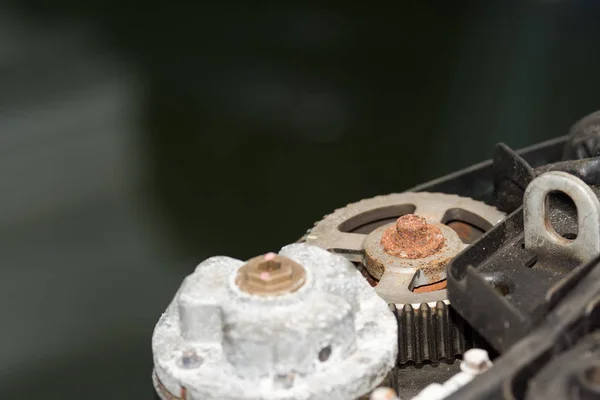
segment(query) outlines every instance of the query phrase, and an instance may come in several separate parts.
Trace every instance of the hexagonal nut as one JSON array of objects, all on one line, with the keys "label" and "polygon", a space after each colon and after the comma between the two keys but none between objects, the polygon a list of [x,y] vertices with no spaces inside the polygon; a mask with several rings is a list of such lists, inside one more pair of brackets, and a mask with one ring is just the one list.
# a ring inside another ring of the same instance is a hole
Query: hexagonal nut
[{"label": "hexagonal nut", "polygon": [[274,288],[283,284],[287,284],[293,277],[293,273],[292,266],[288,263],[283,263],[272,260],[267,261],[263,261],[256,264],[246,270],[246,274],[248,281],[248,285],[260,288],[262,287],[267,288]]},{"label": "hexagonal nut", "polygon": [[279,295],[293,292],[300,288],[304,283],[306,274],[304,268],[299,264],[287,258],[271,253],[265,255],[256,257],[250,260],[239,269],[236,279],[236,283],[239,288],[247,293],[268,296]]}]

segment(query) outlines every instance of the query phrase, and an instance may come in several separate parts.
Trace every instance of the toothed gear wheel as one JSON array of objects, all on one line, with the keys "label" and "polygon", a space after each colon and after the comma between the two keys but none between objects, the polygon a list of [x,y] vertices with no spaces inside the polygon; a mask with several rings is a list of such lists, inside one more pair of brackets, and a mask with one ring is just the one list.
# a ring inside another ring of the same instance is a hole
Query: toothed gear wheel
[{"label": "toothed gear wheel", "polygon": [[[465,197],[441,193],[407,192],[365,199],[336,210],[319,221],[304,236],[301,241],[341,254],[356,264],[373,286],[378,294],[397,309],[396,313],[399,325],[399,364],[429,360],[434,362],[444,359],[452,359],[472,346],[472,334],[460,319],[448,306],[447,295],[445,288],[445,265],[466,246],[476,240],[505,217],[504,213],[484,203]],[[438,226],[445,238],[445,246],[434,256],[413,260],[401,259],[385,253],[381,248],[380,237],[401,215],[414,214],[425,218],[428,224]]]}]

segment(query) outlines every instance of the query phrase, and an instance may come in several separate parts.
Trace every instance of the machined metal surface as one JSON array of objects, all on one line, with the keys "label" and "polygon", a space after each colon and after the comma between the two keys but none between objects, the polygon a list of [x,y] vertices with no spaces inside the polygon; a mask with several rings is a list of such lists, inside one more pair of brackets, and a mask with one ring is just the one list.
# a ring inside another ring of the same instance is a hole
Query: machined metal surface
[{"label": "machined metal surface", "polygon": [[[374,197],[350,204],[326,216],[313,227],[305,236],[305,242],[322,247],[332,252],[341,254],[353,262],[365,265],[371,275],[376,279],[382,278],[375,288],[386,300],[400,305],[408,304],[434,303],[447,297],[443,285],[438,286],[439,290],[425,292],[413,290],[420,285],[443,281],[445,263],[462,249],[465,243],[470,243],[504,218],[505,214],[490,206],[472,199],[443,193],[409,192]],[[397,218],[408,214],[414,214],[424,218],[428,224],[433,224],[442,231],[446,241],[443,248],[429,257],[411,260],[392,256],[381,249],[381,239],[385,230],[390,228]],[[396,271],[387,277],[383,272],[389,267],[389,272]]]},{"label": "machined metal surface", "polygon": [[243,292],[264,296],[269,296],[282,295],[296,291],[305,283],[306,273],[303,267],[299,264],[288,258],[277,255],[273,253],[269,253],[265,255],[256,257],[250,260],[238,270],[235,283]]},{"label": "machined metal surface", "polygon": [[412,192],[394,194],[366,199],[337,210],[320,221],[302,238],[308,243],[315,244],[336,253],[341,254],[355,263],[380,296],[395,307],[398,324],[398,365],[406,366],[411,363],[438,362],[442,360],[451,360],[473,346],[473,334],[463,320],[448,307],[446,285],[446,265],[468,244],[472,243],[505,217],[504,213],[481,202],[460,196],[440,193]]},{"label": "machined metal surface", "polygon": [[[368,393],[384,380],[395,363],[397,354],[397,324],[394,315],[350,262],[343,257],[306,244],[293,244],[283,248],[278,255],[268,254],[247,263],[227,257],[213,257],[200,264],[192,275],[188,276],[156,326],[152,343],[155,367],[154,380],[158,395],[163,399],[209,400],[278,399],[355,399]],[[240,285],[240,276],[266,262],[297,263],[305,274],[303,284],[292,291],[268,293],[244,290]]]},{"label": "machined metal surface", "polygon": [[[523,202],[524,224],[524,238],[525,248],[537,254],[540,260],[550,257],[567,257],[582,263],[590,260],[600,252],[600,201],[590,187],[580,179],[568,173],[560,171],[551,171],[543,174],[533,180],[526,189]],[[555,231],[549,219],[549,195],[554,192],[562,192],[572,199],[577,209],[577,217],[578,231],[576,237],[571,240],[563,237]]]},{"label": "machined metal surface", "polygon": [[481,344],[482,340],[473,332],[469,330],[467,323],[459,317],[451,307],[443,301],[438,301],[434,306],[424,303],[417,308],[408,304],[395,310],[398,322],[398,365],[406,365],[410,362],[421,366],[427,363],[437,363],[450,361],[463,354],[465,350]]},{"label": "machined metal surface", "polygon": [[306,236],[305,241],[335,252],[340,253],[352,261],[362,261],[363,245],[367,233],[380,226],[394,221],[402,215],[413,214],[425,217],[428,222],[449,223],[455,220],[461,220],[484,230],[488,229],[504,218],[505,214],[484,203],[464,197],[442,193],[406,192],[374,197],[350,204],[326,216],[314,226]]}]

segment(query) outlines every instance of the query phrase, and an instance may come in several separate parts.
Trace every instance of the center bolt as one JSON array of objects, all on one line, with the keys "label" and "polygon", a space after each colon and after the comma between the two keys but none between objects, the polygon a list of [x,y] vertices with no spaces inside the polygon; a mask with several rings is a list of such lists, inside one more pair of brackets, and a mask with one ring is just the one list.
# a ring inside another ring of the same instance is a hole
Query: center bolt
[{"label": "center bolt", "polygon": [[388,228],[383,234],[381,240],[381,244],[386,253],[397,257],[409,259],[415,259],[430,256],[436,253],[443,247],[445,240],[441,230],[437,226],[427,223],[425,218],[412,214],[408,214],[398,218],[395,225]]}]

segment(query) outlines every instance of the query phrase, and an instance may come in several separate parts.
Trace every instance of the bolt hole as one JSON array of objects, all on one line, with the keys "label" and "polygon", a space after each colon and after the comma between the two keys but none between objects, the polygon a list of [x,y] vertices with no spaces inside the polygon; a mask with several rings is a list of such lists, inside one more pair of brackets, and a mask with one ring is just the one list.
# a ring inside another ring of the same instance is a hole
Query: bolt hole
[{"label": "bolt hole", "polygon": [[509,280],[505,276],[496,274],[486,274],[482,277],[492,286],[494,290],[504,297],[510,294],[511,290],[511,285]]},{"label": "bolt hole", "polygon": [[327,346],[323,348],[322,348],[319,353],[318,355],[319,361],[324,362],[328,360],[331,355],[332,351],[331,346]]},{"label": "bolt hole", "polygon": [[497,292],[503,296],[507,296],[510,292],[510,288],[507,284],[501,283],[496,283],[492,282],[492,286]]},{"label": "bolt hole", "polygon": [[576,239],[578,231],[578,216],[576,206],[571,197],[564,193],[559,191],[552,191],[545,197],[545,211],[546,225],[548,230],[568,240],[572,240]]},{"label": "bolt hole", "polygon": [[181,357],[180,362],[181,367],[185,369],[193,369],[199,367],[203,362],[203,358],[196,354],[193,350],[189,350],[184,352]]},{"label": "bolt hole", "polygon": [[596,391],[600,391],[600,364],[596,364],[586,368],[583,374],[584,381],[588,386]]}]

